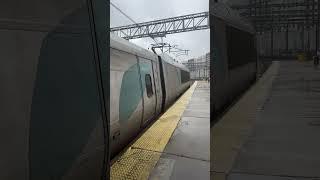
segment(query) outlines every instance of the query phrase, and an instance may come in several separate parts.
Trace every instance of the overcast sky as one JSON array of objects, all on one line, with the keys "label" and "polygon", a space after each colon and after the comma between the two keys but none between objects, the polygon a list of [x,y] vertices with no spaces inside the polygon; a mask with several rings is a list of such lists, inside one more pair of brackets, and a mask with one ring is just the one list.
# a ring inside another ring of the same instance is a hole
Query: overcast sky
[{"label": "overcast sky", "polygon": [[[208,11],[209,7],[209,0],[112,0],[110,1],[118,7],[135,21],[138,23],[143,22],[160,19],[190,14],[203,12]],[[172,45],[178,45],[178,48],[182,49],[186,49],[190,50],[189,55],[187,56],[179,56],[177,60],[181,61],[200,56],[210,51],[210,31],[208,28],[207,30],[203,30],[167,35],[166,38],[163,38],[164,42],[170,43]],[[124,25],[132,24],[133,23],[112,6],[110,4],[110,26],[113,27]],[[150,44],[154,44],[154,41],[150,38],[142,38],[140,39],[135,39],[130,41],[146,49],[150,47]],[[159,37],[156,41],[160,42]],[[175,56],[171,55],[175,58]]]}]

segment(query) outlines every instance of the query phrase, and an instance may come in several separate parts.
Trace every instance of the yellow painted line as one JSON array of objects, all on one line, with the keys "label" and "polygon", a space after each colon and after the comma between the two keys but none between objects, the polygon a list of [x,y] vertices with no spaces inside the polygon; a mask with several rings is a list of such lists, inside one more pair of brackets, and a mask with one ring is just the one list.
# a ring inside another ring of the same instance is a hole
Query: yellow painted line
[{"label": "yellow painted line", "polygon": [[225,180],[227,175],[231,170],[233,166],[238,153],[245,142],[251,133],[255,121],[269,91],[275,76],[278,72],[279,64],[275,62],[271,66],[259,81],[251,88],[244,95],[219,121],[211,130],[211,158],[212,156],[211,165],[211,171],[214,179],[221,180]]},{"label": "yellow painted line", "polygon": [[111,167],[111,171],[110,175],[111,179],[116,180],[147,180],[151,172],[160,158],[161,154],[169,141],[180,120],[181,117],[197,85],[197,81],[165,112],[141,137],[140,137],[131,145]]}]

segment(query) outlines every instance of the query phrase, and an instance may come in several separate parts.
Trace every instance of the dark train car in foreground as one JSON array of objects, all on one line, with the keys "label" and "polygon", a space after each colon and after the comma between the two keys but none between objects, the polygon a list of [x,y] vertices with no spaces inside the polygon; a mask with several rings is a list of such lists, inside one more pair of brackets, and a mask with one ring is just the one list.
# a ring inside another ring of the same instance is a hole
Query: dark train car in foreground
[{"label": "dark train car in foreground", "polygon": [[56,180],[63,179],[67,180],[108,179],[108,149],[108,125],[107,117],[109,88],[107,83],[109,70],[107,60],[109,38],[106,33],[108,4],[101,0],[29,0],[25,1],[17,0],[2,0],[0,8],[0,141],[0,180]]},{"label": "dark train car in foreground", "polygon": [[258,63],[255,34],[255,30],[249,22],[240,17],[240,16],[224,3],[211,3],[210,6],[211,50],[212,54],[211,59],[212,64],[211,75],[213,82],[211,85],[211,89],[213,93],[211,97],[211,112],[213,112],[213,118],[222,111],[243,92],[256,80]]}]

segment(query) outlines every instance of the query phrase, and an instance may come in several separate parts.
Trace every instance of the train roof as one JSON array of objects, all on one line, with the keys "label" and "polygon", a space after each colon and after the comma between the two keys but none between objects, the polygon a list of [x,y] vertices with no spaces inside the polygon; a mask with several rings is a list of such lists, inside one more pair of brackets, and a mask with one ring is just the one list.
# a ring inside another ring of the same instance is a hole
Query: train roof
[{"label": "train roof", "polygon": [[250,21],[240,16],[240,14],[225,3],[219,2],[215,3],[212,3],[210,6],[210,14],[225,21],[232,26],[233,26],[244,31],[250,32],[250,33],[254,34],[255,32],[255,30],[253,26]]},{"label": "train roof", "polygon": [[122,38],[117,36],[112,33],[110,33],[110,48],[113,48],[118,50],[123,51],[136,55],[152,60],[157,60],[157,55],[152,52],[147,50],[132,43]]},{"label": "train roof", "polygon": [[[111,33],[110,34],[110,47],[118,50],[123,51],[142,57],[152,60],[156,60],[158,59],[157,54],[154,53],[136,45],[130,42]],[[186,71],[189,71],[187,67],[182,64],[177,62],[171,57],[168,55],[164,53],[163,53],[159,55],[164,61],[177,67]]]},{"label": "train roof", "polygon": [[184,65],[176,61],[171,57],[168,55],[164,53],[163,53],[159,55],[162,59],[164,61],[167,63],[168,63],[181,69],[189,72],[189,69]]}]

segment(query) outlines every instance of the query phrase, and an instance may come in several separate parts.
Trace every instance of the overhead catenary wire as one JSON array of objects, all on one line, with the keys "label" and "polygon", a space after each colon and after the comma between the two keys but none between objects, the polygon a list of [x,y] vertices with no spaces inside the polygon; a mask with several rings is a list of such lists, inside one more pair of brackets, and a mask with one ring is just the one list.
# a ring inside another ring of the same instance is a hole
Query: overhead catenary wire
[{"label": "overhead catenary wire", "polygon": [[[113,3],[110,1],[110,4],[117,10],[122,14],[136,25],[139,26],[137,22],[136,22],[128,15],[124,12],[118,7]],[[158,43],[152,36],[148,36],[156,43]]]},{"label": "overhead catenary wire", "polygon": [[[139,24],[128,15],[123,11],[116,5],[110,1],[111,6],[115,8],[117,10],[123,15],[127,18],[133,23],[137,26],[139,27]],[[150,35],[149,36],[156,44],[160,44]],[[171,48],[173,48],[181,51],[187,52],[190,50],[182,50],[178,48],[174,47]],[[169,54],[170,52],[170,47],[169,49]]]}]

